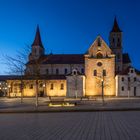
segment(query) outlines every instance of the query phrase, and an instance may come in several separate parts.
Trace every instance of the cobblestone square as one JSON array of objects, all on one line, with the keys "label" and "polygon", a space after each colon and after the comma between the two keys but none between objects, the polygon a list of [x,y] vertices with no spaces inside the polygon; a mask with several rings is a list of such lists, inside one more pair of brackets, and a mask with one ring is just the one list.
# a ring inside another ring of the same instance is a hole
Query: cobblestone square
[{"label": "cobblestone square", "polygon": [[30,113],[8,114],[0,114],[0,139],[3,140],[139,140],[140,138],[140,111],[124,111],[126,112],[120,111],[121,112],[116,111],[110,112],[112,111],[106,112],[107,111],[103,112],[88,112],[54,113]]}]

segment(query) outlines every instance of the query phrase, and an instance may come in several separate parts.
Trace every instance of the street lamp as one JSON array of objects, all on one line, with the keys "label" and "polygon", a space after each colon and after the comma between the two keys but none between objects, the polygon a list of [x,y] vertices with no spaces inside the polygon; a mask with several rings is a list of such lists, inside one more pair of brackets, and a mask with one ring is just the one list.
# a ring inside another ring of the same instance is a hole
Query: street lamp
[{"label": "street lamp", "polygon": [[8,95],[10,99],[10,91],[11,85],[8,85]]},{"label": "street lamp", "polygon": [[105,79],[101,78],[101,82],[102,90],[102,101],[104,105],[104,80]]},{"label": "street lamp", "polygon": [[43,87],[43,93],[45,96],[45,90],[46,84],[44,82]]}]

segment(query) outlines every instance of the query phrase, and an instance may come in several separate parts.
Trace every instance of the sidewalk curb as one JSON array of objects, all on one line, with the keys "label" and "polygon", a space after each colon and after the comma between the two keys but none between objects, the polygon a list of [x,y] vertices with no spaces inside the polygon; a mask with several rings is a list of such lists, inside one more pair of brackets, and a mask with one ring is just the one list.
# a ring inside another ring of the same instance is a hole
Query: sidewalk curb
[{"label": "sidewalk curb", "polygon": [[66,113],[71,112],[108,112],[113,111],[111,112],[120,111],[140,111],[140,108],[100,108],[96,109],[56,109],[50,110],[52,109],[42,110],[36,110],[38,109],[30,110],[0,110],[0,114],[8,114],[12,113],[10,114],[14,113],[12,114],[16,113],[20,114],[21,113],[63,113],[68,112]]}]

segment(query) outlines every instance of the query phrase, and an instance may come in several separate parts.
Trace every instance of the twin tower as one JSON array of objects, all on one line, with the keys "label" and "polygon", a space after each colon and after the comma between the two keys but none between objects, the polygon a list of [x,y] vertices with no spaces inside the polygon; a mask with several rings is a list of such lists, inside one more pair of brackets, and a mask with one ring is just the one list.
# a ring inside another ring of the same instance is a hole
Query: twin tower
[{"label": "twin tower", "polygon": [[[111,31],[110,32],[109,38],[110,46],[111,49],[113,54],[115,54],[116,58],[115,56],[115,73],[117,74],[122,72],[123,70],[123,55],[122,38],[122,31],[121,31],[117,22],[116,18],[115,17],[113,27]],[[32,49],[30,54],[29,57],[29,61],[38,59],[41,56],[45,55],[45,49],[42,43],[40,33],[39,26],[37,26],[36,34],[35,37],[34,41],[32,45]]]}]

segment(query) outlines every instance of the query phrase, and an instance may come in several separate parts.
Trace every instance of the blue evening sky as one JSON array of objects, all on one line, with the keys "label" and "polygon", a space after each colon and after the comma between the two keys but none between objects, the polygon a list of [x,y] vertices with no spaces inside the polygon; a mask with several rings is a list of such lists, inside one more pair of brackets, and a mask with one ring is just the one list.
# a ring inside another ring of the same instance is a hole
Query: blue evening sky
[{"label": "blue evening sky", "polygon": [[[0,0],[0,55],[2,56],[5,54],[13,56],[19,51],[26,47],[26,45],[31,45],[34,39],[37,24],[39,24],[43,43],[47,53],[51,53],[49,52],[65,54],[70,53],[84,53],[89,47],[95,39],[97,35],[101,35],[106,42],[109,43],[108,41],[109,33],[112,28],[115,15],[116,15],[120,27],[123,32],[123,45],[124,51],[129,53],[133,63],[133,66],[140,70],[140,34],[140,0]],[[1,59],[0,64],[0,74],[6,74],[6,67],[3,63],[3,59]]]}]

